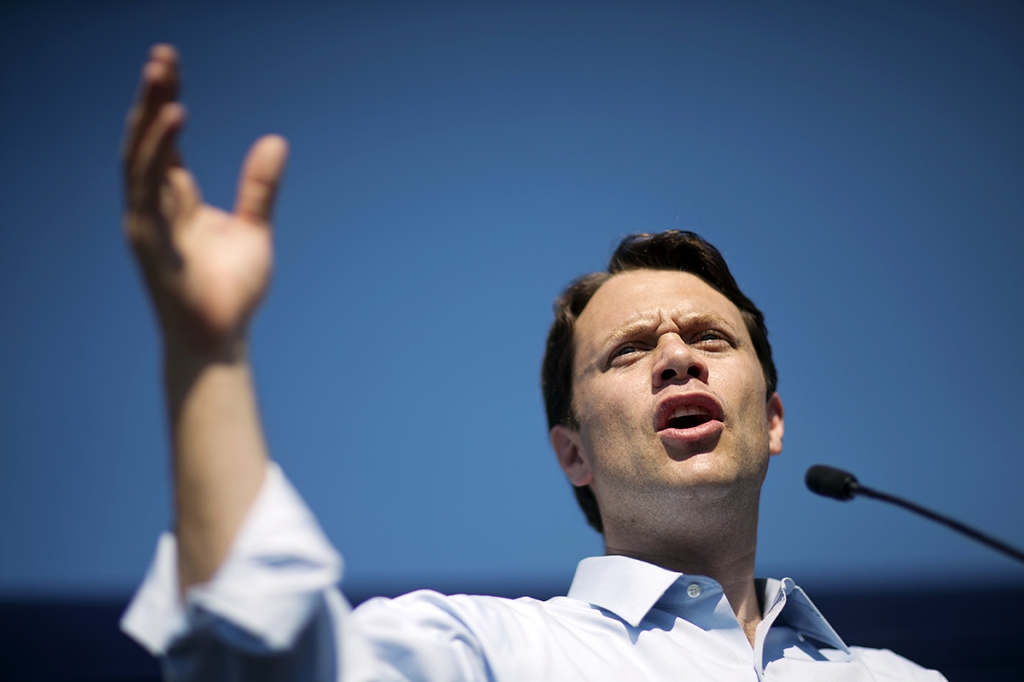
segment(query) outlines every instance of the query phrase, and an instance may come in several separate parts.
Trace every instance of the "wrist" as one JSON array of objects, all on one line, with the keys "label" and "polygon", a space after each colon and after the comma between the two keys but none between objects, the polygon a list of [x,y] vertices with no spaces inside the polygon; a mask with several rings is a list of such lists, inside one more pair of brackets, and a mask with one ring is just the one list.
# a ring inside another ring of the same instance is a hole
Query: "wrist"
[{"label": "wrist", "polygon": [[248,345],[245,337],[239,337],[230,343],[226,343],[212,349],[198,348],[190,344],[172,343],[165,339],[163,366],[165,386],[172,415],[176,414],[195,386],[204,377],[226,376],[233,374],[249,375],[250,371],[248,360]]},{"label": "wrist", "polygon": [[187,338],[181,335],[163,334],[163,355],[165,368],[182,368],[213,365],[235,365],[247,363],[248,357],[248,341],[243,331],[220,340]]}]

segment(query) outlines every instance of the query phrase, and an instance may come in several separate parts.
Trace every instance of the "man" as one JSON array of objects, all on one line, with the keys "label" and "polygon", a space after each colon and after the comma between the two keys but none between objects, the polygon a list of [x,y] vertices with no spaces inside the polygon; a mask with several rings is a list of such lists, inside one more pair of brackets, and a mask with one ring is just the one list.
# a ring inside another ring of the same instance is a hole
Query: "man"
[{"label": "man", "polygon": [[754,580],[758,497],[770,456],[782,451],[784,414],[761,312],[738,290],[718,252],[694,234],[677,232],[628,238],[614,255],[609,272],[578,279],[558,300],[542,373],[552,446],[590,521],[606,538],[606,556],[583,560],[567,597],[543,602],[418,592],[393,600],[372,600],[353,612],[334,586],[340,577],[340,559],[266,451],[247,359],[247,323],[267,288],[271,264],[270,212],[287,153],[286,143],[273,135],[257,141],[244,162],[234,214],[204,205],[175,148],[185,112],[177,101],[177,55],[169,46],[156,46],[143,72],[139,98],[130,118],[124,149],[127,194],[125,225],[156,307],[164,341],[165,374],[174,454],[176,529],[162,538],[152,569],[124,619],[124,628],[163,660],[170,679],[437,680],[814,680],[943,679],[889,652],[848,648],[792,580]]}]

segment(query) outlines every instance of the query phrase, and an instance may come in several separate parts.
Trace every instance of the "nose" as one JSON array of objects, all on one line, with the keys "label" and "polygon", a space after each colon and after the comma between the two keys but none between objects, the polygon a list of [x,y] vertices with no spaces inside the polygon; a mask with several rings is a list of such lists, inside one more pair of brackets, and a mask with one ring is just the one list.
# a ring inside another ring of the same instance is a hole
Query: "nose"
[{"label": "nose", "polygon": [[708,368],[703,359],[677,334],[670,333],[662,336],[659,342],[655,362],[652,371],[652,384],[656,389],[671,383],[684,383],[690,379],[694,379],[706,383],[708,379]]}]

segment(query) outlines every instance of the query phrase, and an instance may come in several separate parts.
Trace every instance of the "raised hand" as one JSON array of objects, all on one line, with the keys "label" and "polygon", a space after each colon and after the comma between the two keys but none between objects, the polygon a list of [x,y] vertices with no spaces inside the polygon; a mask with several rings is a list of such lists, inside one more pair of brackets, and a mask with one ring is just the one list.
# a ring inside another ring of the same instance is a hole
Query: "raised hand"
[{"label": "raised hand", "polygon": [[272,266],[271,212],[287,155],[287,143],[279,136],[265,136],[254,143],[243,165],[233,214],[204,203],[192,174],[183,166],[176,141],[185,119],[185,109],[177,100],[180,83],[177,52],[169,45],[156,45],[143,71],[137,101],[130,112],[122,152],[126,190],[125,230],[141,266],[159,317],[168,351],[187,355],[206,356],[232,355],[244,338],[247,323],[268,287]]},{"label": "raised hand", "polygon": [[267,136],[254,143],[243,165],[233,214],[204,204],[192,175],[183,167],[176,143],[186,113],[177,100],[179,85],[178,58],[172,46],[157,45],[144,68],[138,98],[130,114],[122,151],[126,186],[125,230],[139,261],[158,314],[165,342],[164,373],[172,439],[179,580],[181,589],[209,580],[222,562],[263,481],[268,454],[246,351],[246,324],[268,288],[272,264],[271,210],[287,154],[287,144],[281,137]]}]

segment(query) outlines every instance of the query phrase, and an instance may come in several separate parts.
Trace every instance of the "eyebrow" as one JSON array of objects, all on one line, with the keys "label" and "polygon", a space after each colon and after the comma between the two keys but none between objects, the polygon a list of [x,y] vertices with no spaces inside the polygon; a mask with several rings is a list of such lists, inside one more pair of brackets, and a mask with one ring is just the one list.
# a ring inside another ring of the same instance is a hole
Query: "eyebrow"
[{"label": "eyebrow", "polygon": [[[660,322],[658,318],[648,318],[629,323],[625,326],[615,330],[604,339],[599,348],[604,350],[625,340],[652,333],[656,330]],[[723,326],[734,333],[733,325],[720,315],[712,312],[703,312],[683,317],[680,327],[684,329],[700,326]]]}]

